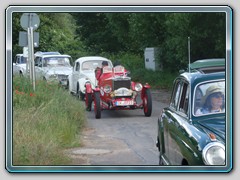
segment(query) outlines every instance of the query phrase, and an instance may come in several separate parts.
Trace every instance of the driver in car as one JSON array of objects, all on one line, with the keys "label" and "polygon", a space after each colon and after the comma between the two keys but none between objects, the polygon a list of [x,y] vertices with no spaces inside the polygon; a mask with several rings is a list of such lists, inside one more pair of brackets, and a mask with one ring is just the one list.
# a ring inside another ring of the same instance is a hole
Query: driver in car
[{"label": "driver in car", "polygon": [[108,66],[108,62],[107,61],[103,61],[102,63],[102,67],[101,68],[97,67],[95,70],[95,76],[98,81],[103,71],[103,68],[107,66]]},{"label": "driver in car", "polygon": [[224,106],[224,94],[223,89],[220,88],[220,87],[213,85],[208,88],[205,95],[202,100],[203,102],[203,107],[197,110],[196,113],[197,115],[211,113],[223,112],[225,111]]}]

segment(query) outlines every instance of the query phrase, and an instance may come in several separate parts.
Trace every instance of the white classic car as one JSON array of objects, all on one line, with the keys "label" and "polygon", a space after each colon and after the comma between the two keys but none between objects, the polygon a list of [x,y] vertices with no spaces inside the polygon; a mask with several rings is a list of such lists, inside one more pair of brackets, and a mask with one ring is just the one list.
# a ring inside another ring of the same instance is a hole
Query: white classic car
[{"label": "white classic car", "polygon": [[26,66],[27,58],[22,55],[24,54],[17,54],[15,57],[13,64],[13,75],[21,75],[25,76],[26,74]]},{"label": "white classic car", "polygon": [[82,100],[84,100],[85,96],[85,91],[86,89],[85,84],[89,81],[93,89],[97,85],[97,81],[95,75],[95,70],[98,66],[100,68],[102,67],[102,63],[103,61],[107,61],[108,62],[108,66],[113,67],[112,61],[108,59],[103,57],[97,56],[85,56],[87,57],[82,57],[76,60],[74,64],[74,66],[72,72],[68,77],[68,84],[69,92],[76,95]]},{"label": "white classic car", "polygon": [[68,76],[72,71],[72,67],[70,64],[71,60],[71,56],[67,55],[57,54],[44,54],[39,53],[41,54],[35,54],[35,60],[34,58],[35,64],[35,73],[36,79],[41,79],[45,80],[49,82],[54,81],[59,82],[61,85],[66,86],[67,84],[67,80]]}]

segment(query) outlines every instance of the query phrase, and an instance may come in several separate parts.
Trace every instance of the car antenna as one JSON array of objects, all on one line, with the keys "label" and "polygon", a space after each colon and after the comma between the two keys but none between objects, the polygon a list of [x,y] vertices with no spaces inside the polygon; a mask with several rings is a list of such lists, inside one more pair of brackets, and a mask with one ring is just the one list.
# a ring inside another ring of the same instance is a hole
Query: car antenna
[{"label": "car antenna", "polygon": [[188,61],[188,66],[190,78],[190,83],[189,92],[190,90],[189,95],[189,115],[190,121],[192,117],[191,114],[191,106],[192,108],[191,103],[191,75],[190,62],[191,64],[190,57],[190,37],[188,37],[188,59],[189,63]]}]

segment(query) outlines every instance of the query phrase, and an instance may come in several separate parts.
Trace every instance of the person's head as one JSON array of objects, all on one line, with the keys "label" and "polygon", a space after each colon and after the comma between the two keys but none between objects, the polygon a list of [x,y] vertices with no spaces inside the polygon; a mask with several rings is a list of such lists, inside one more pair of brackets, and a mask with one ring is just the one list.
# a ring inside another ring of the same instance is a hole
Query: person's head
[{"label": "person's head", "polygon": [[210,110],[222,108],[224,105],[224,93],[223,89],[222,89],[219,87],[215,85],[211,86],[206,90],[206,93],[204,97],[203,96],[204,102],[204,107],[209,109]]},{"label": "person's head", "polygon": [[102,67],[108,66],[108,62],[106,61],[102,61]]}]

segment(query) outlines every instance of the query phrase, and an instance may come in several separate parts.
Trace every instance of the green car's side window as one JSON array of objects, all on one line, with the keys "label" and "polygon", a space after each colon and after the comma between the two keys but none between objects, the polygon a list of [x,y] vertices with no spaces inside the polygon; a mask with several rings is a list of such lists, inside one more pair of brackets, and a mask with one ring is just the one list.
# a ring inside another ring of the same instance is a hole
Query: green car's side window
[{"label": "green car's side window", "polygon": [[180,96],[181,89],[181,85],[180,81],[179,81],[175,83],[174,90],[172,95],[171,102],[170,106],[174,108],[175,109],[177,109]]},{"label": "green car's side window", "polygon": [[176,82],[173,90],[172,99],[171,97],[171,102],[170,106],[176,110],[176,111],[180,111],[180,112],[185,114],[188,115],[189,94],[189,84],[183,81],[179,80],[177,81]]},{"label": "green car's side window", "polygon": [[188,115],[188,106],[189,102],[188,104],[189,100],[188,101],[189,97],[189,87],[187,83],[183,83],[182,87],[182,91],[181,96],[179,107],[179,111],[187,115]]}]

